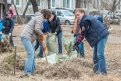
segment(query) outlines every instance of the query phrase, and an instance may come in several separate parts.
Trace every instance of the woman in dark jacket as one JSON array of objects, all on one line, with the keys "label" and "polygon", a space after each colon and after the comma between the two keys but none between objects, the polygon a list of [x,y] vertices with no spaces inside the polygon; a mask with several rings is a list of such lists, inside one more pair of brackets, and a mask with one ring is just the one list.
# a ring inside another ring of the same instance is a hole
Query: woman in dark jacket
[{"label": "woman in dark jacket", "polygon": [[62,54],[62,30],[60,25],[60,21],[58,17],[56,16],[54,11],[52,11],[52,14],[50,20],[50,27],[51,33],[53,33],[57,35],[58,39],[58,54]]}]

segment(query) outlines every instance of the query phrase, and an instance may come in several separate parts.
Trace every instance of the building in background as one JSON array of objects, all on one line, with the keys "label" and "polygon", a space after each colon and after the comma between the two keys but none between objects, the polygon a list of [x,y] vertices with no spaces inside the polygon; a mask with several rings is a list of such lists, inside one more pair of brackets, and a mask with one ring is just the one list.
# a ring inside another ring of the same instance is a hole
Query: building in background
[{"label": "building in background", "polygon": [[[77,0],[51,0],[51,4],[50,2],[51,6],[50,8],[65,8],[70,10],[74,10],[75,8],[75,4],[76,6],[75,1]],[[58,3],[59,3],[59,4],[58,5]]]},{"label": "building in background", "polygon": [[[75,1],[77,0],[50,0],[50,7],[51,9],[56,8],[64,8],[72,10],[76,9],[75,8],[75,4],[76,6]],[[17,8],[19,15],[23,15],[22,14],[25,8],[28,1],[29,0],[14,0],[14,2]],[[47,9],[49,4],[48,3],[49,0],[37,0],[39,10],[43,9]],[[26,15],[32,15],[33,13],[33,9],[31,3],[30,4],[27,10]],[[58,3],[59,3],[59,4],[58,5]]]},{"label": "building in background", "polygon": [[[28,1],[29,0],[14,0],[14,2],[17,8],[19,15],[22,15]],[[37,0],[38,8],[40,10],[45,8],[46,10],[48,7],[48,0]],[[26,15],[33,15],[34,14],[33,9],[31,3],[30,4],[27,10]]]},{"label": "building in background", "polygon": [[[37,0],[37,2],[39,10],[43,9],[52,8],[50,9],[55,8],[64,8],[68,9],[73,10],[76,8],[77,3],[79,3],[80,7],[79,5],[79,8],[87,8],[89,10],[96,8],[98,9],[102,9],[102,0]],[[17,8],[19,15],[22,15],[28,1],[29,0],[14,0],[14,2]],[[26,15],[32,15],[33,13],[33,9],[31,3],[30,4],[27,10]],[[118,7],[117,5],[117,10],[121,10],[121,4],[121,0],[120,0],[120,4]],[[1,8],[3,4],[3,0],[0,0],[0,6]],[[11,0],[7,0],[7,1],[10,5],[11,1]],[[48,3],[49,2],[51,3]]]},{"label": "building in background", "polygon": [[[77,4],[78,5],[78,8],[84,8],[88,10],[96,9],[100,9],[103,10],[102,0],[37,0],[38,8],[39,10],[43,9],[52,8],[50,9],[57,8],[65,8],[71,10],[75,10],[73,9],[77,8]],[[26,6],[26,5],[28,1],[29,0],[14,0],[14,2],[16,6],[17,10],[20,16],[21,15],[22,15]],[[27,17],[32,15],[34,14],[33,9],[31,3],[30,4],[27,10],[26,15]],[[2,18],[3,14],[4,7],[4,3],[3,0],[0,0],[0,18]],[[120,11],[121,11],[121,4],[121,0],[120,0],[120,4],[118,7],[117,5],[117,10]],[[7,0],[8,4],[11,4],[11,0]],[[76,3],[80,3],[78,4]]]}]

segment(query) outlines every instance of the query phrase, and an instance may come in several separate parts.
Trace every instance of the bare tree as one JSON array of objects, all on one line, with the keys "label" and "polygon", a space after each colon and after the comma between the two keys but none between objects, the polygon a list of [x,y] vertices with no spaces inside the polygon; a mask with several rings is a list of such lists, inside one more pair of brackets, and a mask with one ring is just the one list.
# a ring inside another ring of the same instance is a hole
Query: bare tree
[{"label": "bare tree", "polygon": [[[79,7],[86,8],[87,7],[88,9],[89,5],[89,3],[93,0],[76,0],[76,8],[81,8]],[[82,6],[81,4],[82,2]]]},{"label": "bare tree", "polygon": [[11,0],[11,4],[13,4],[16,12],[17,22],[19,24],[23,24],[23,21],[18,13],[16,5],[14,4],[14,0]]},{"label": "bare tree", "polygon": [[[112,17],[115,17],[115,12],[118,5],[120,5],[120,2],[121,0],[102,0],[102,2],[104,9],[109,10],[112,12]],[[111,23],[110,18],[107,17],[109,16],[106,16],[105,15],[104,20],[108,27],[110,27],[110,21]],[[115,24],[117,24],[117,22],[112,22]],[[119,22],[118,21],[118,23],[119,23]]]},{"label": "bare tree", "polygon": [[117,7],[120,3],[120,0],[113,0],[113,3],[111,11],[114,12],[115,12],[115,11]]},{"label": "bare tree", "polygon": [[81,0],[76,0],[76,8],[80,8],[81,6]]},{"label": "bare tree", "polygon": [[38,11],[38,6],[36,0],[30,0],[31,4],[32,4],[34,13]]},{"label": "bare tree", "polygon": [[51,2],[49,1],[51,0],[48,0],[48,9],[50,9]]},{"label": "bare tree", "polygon": [[25,18],[25,14],[27,10],[30,3],[30,0],[28,0],[28,1],[25,8],[22,16],[24,17],[22,18]]},{"label": "bare tree", "polygon": [[7,0],[3,0],[4,2],[5,8],[5,12],[7,12],[9,10]]},{"label": "bare tree", "polygon": [[121,0],[102,0],[102,2],[104,9],[109,10],[113,12],[115,12],[116,9],[118,5],[119,5]]}]

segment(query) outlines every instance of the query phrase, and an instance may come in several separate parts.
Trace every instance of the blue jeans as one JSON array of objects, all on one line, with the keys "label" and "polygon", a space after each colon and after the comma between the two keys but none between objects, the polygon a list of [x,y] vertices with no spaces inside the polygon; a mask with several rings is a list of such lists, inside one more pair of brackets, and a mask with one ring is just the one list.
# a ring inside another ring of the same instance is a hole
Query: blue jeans
[{"label": "blue jeans", "polygon": [[106,43],[107,39],[107,37],[106,37],[101,40],[99,42],[94,48],[94,53],[93,57],[94,67],[93,69],[94,73],[100,74],[99,73],[103,74],[107,74],[106,65],[104,53]]},{"label": "blue jeans", "polygon": [[59,32],[57,36],[58,38],[58,54],[62,54],[62,32],[61,32],[60,33]]},{"label": "blue jeans", "polygon": [[[77,53],[81,55],[80,56],[84,57],[84,43],[82,41],[76,48]],[[77,36],[75,36],[75,42],[77,40]]]},{"label": "blue jeans", "polygon": [[77,53],[81,55],[80,56],[84,57],[84,43],[82,41],[76,48]]},{"label": "blue jeans", "polygon": [[38,48],[39,47],[40,47],[39,54],[40,58],[43,58],[43,48],[41,44],[40,44],[38,40],[36,40],[36,44],[34,48],[35,48],[35,52]]},{"label": "blue jeans", "polygon": [[27,59],[25,63],[25,67],[24,70],[25,74],[33,74],[35,70],[35,50],[31,41],[28,39],[24,37],[21,37],[21,40],[27,53]]}]

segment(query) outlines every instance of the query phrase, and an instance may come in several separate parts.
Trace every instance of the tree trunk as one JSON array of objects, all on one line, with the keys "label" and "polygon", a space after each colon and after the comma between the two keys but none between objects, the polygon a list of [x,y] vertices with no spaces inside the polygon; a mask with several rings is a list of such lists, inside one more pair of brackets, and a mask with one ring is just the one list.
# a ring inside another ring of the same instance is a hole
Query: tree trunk
[{"label": "tree trunk", "polygon": [[38,6],[36,0],[30,0],[31,4],[32,4],[34,13],[38,11]]},{"label": "tree trunk", "polygon": [[17,20],[18,24],[23,24],[24,23],[22,19],[21,19],[19,15],[16,7],[14,3],[14,5],[16,13]]},{"label": "tree trunk", "polygon": [[30,1],[31,0],[28,0],[27,4],[22,16],[24,17],[22,18],[25,18],[25,14],[28,8]]},{"label": "tree trunk", "polygon": [[16,5],[14,4],[14,0],[11,0],[11,2],[14,6],[16,13],[17,20],[18,24],[23,24],[22,20],[19,15],[17,9]]},{"label": "tree trunk", "polygon": [[119,4],[120,6],[120,0],[115,0],[113,1],[112,12],[115,12],[116,10],[116,8]]},{"label": "tree trunk", "polygon": [[116,0],[113,1],[112,10],[110,11],[115,12],[116,8]]},{"label": "tree trunk", "polygon": [[50,9],[51,2],[49,1],[51,0],[48,0],[48,9]]},{"label": "tree trunk", "polygon": [[76,8],[80,8],[81,6],[81,0],[76,0]]},{"label": "tree trunk", "polygon": [[9,11],[7,0],[2,0],[4,1],[5,9],[5,14],[8,10]]}]

